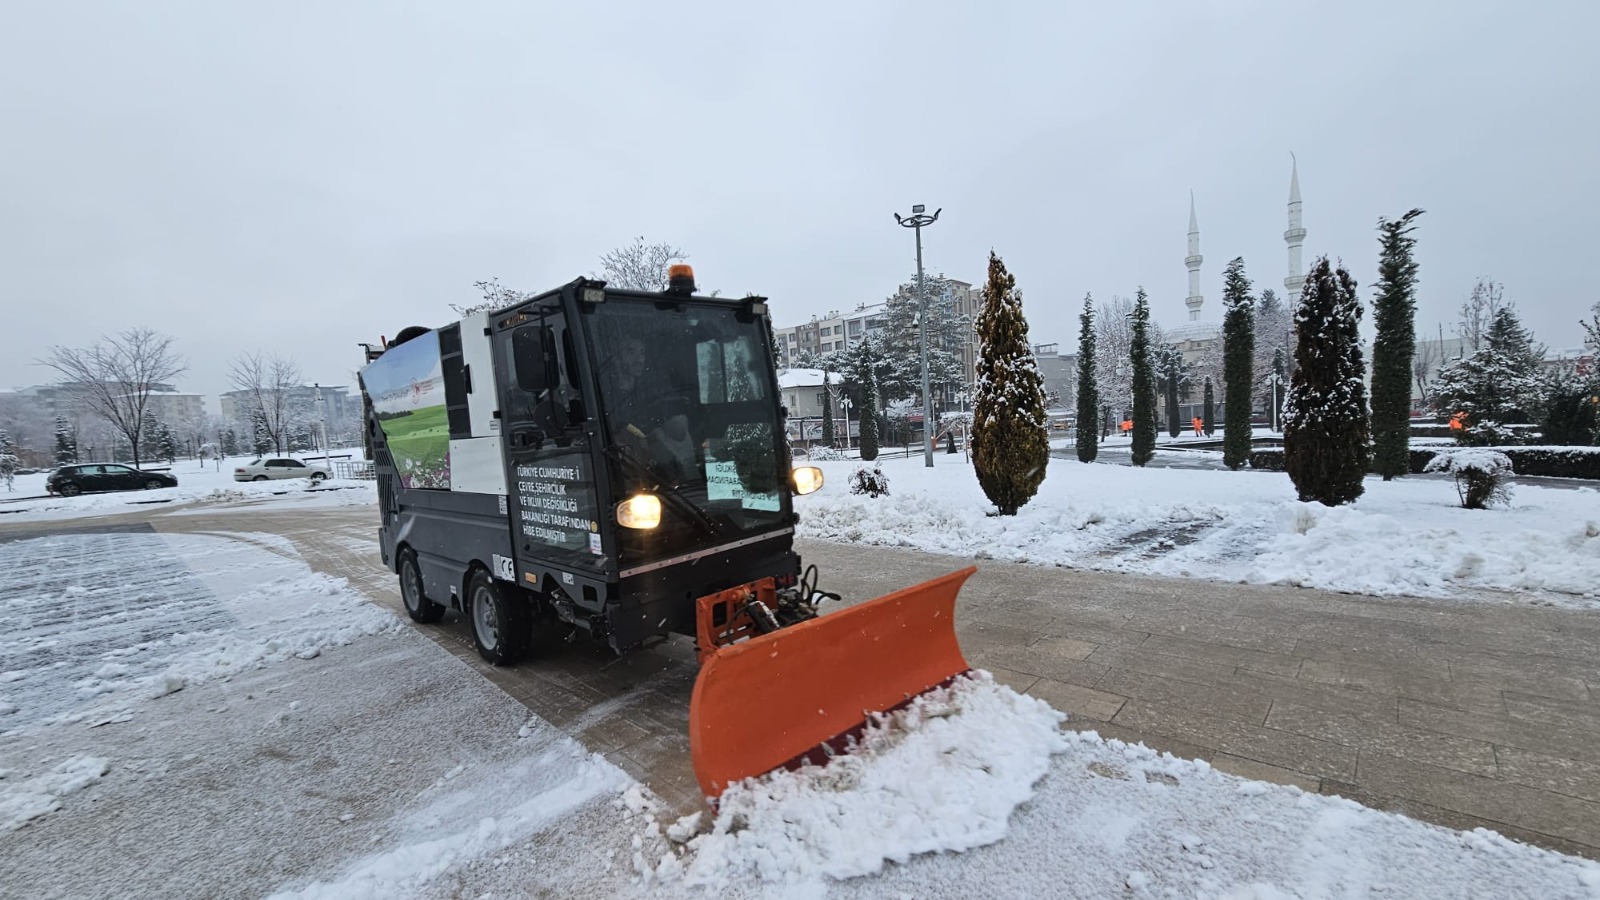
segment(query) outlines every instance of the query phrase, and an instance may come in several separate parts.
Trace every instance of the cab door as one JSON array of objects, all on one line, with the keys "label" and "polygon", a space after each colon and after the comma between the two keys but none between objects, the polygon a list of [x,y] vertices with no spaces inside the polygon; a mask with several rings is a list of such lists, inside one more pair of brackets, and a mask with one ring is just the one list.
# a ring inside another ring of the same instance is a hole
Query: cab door
[{"label": "cab door", "polygon": [[609,512],[599,504],[591,411],[585,398],[579,344],[559,307],[530,311],[522,322],[495,334],[497,355],[510,370],[502,380],[501,406],[507,465],[507,501],[522,583],[537,586],[555,583],[574,599],[601,597],[608,560],[602,517]]}]

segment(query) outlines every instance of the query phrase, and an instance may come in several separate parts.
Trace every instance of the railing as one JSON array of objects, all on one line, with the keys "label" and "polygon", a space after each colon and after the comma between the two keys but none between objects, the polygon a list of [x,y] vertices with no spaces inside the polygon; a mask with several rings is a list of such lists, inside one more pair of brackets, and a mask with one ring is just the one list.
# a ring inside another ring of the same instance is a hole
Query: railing
[{"label": "railing", "polygon": [[331,463],[334,477],[338,479],[359,480],[374,480],[376,476],[373,461],[360,459],[348,460],[336,460]]}]

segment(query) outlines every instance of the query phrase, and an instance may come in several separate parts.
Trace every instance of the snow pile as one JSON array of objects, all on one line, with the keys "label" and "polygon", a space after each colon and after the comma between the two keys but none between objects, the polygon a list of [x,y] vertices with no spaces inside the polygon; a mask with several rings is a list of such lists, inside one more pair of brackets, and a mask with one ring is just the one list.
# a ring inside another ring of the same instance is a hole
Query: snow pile
[{"label": "snow pile", "polygon": [[1053,459],[1039,494],[1014,517],[993,516],[970,465],[959,456],[939,455],[934,469],[923,468],[921,459],[879,461],[895,483],[895,494],[873,500],[847,492],[851,464],[821,463],[828,477],[822,491],[796,500],[802,537],[904,547],[976,558],[1253,583],[1279,583],[1382,596],[1460,597],[1463,587],[1542,593],[1538,601],[1590,607],[1572,598],[1600,598],[1600,499],[1592,488],[1563,489],[1523,485],[1516,507],[1487,513],[1461,509],[1453,483],[1436,479],[1367,480],[1365,495],[1356,504],[1335,508],[1298,502],[1288,476],[1272,472],[1136,468]]},{"label": "snow pile", "polygon": [[61,809],[61,799],[100,781],[109,770],[109,760],[100,757],[76,756],[64,761],[42,774],[26,781],[14,783],[9,773],[0,773],[0,832],[14,831],[33,820]]},{"label": "snow pile", "polygon": [[[1068,746],[1058,727],[1065,717],[1037,699],[1019,695],[979,672],[921,696],[899,712],[873,718],[854,751],[823,766],[778,772],[735,785],[723,794],[710,833],[690,839],[686,881],[693,885],[726,886],[754,877],[762,881],[792,884],[850,878],[880,871],[886,861],[903,863],[919,854],[967,850],[1003,839],[1013,810],[1033,796],[1033,785],[1048,771],[1050,756]],[[668,832],[679,837],[697,825],[693,817]]]}]

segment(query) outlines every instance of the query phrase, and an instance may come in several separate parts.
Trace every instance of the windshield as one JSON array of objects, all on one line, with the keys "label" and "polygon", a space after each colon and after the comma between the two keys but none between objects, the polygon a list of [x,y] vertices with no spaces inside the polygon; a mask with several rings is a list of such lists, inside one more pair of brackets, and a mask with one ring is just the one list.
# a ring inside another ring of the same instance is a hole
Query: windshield
[{"label": "windshield", "polygon": [[777,409],[763,320],[753,318],[741,323],[736,308],[687,303],[672,308],[643,300],[609,299],[589,309],[588,325],[593,343],[613,474],[620,498],[642,490],[658,494],[664,503],[661,526],[648,532],[621,529],[624,561],[658,558],[731,541],[786,522],[789,508],[776,431]]}]

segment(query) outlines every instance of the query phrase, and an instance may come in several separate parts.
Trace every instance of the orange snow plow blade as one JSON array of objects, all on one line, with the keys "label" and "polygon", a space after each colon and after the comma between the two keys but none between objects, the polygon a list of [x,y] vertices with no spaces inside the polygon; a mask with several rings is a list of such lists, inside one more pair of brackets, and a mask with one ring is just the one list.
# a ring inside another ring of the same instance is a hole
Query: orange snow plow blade
[{"label": "orange snow plow blade", "polygon": [[970,567],[881,597],[735,643],[719,642],[712,633],[712,607],[773,590],[770,580],[699,599],[701,669],[693,691],[690,710],[690,741],[694,770],[706,797],[715,798],[731,783],[801,761],[866,724],[867,713],[888,711],[970,669],[955,638],[954,609],[957,593],[976,569]]}]

